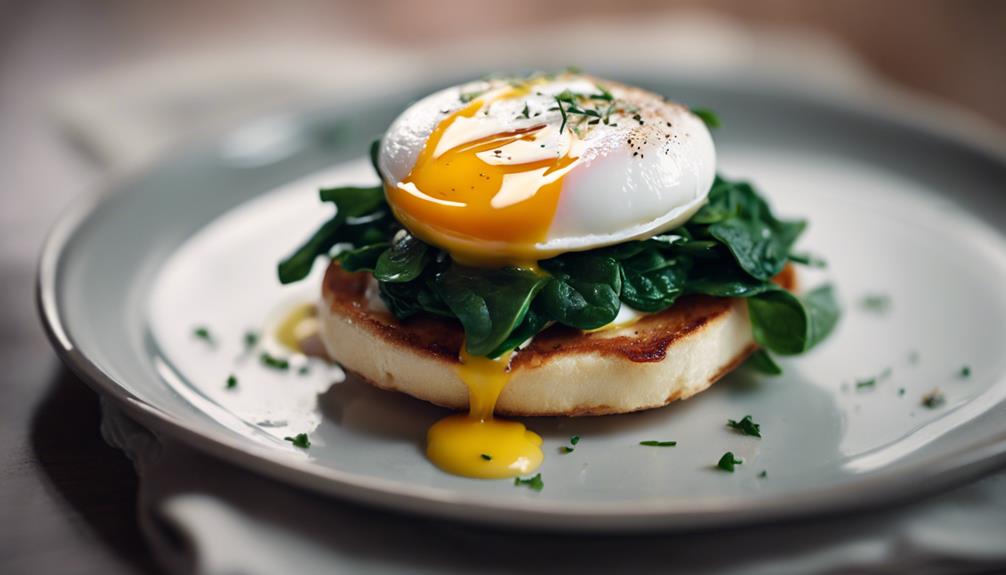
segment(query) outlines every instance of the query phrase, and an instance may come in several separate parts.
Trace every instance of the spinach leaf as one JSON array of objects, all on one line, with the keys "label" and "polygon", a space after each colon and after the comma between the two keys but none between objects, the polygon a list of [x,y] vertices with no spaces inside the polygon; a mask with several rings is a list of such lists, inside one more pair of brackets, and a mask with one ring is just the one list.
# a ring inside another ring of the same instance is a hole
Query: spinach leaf
[{"label": "spinach leaf", "polygon": [[552,279],[547,282],[535,301],[536,310],[549,319],[580,329],[593,329],[607,324],[614,320],[621,304],[619,298],[621,287],[620,267],[614,258],[601,254],[573,253],[540,262],[540,266],[552,275]]},{"label": "spinach leaf", "polygon": [[488,354],[490,358],[498,357],[510,350],[514,349],[530,338],[536,335],[544,329],[549,323],[547,319],[542,315],[536,312],[533,305],[527,311],[523,320],[498,347]]},{"label": "spinach leaf", "polygon": [[[787,262],[791,248],[805,227],[805,221],[783,221],[775,218],[766,202],[756,193],[751,185],[745,182],[731,182],[718,176],[710,192],[708,203],[689,221],[688,227],[697,238],[708,236],[717,240],[728,248],[741,268],[754,278],[767,281],[779,273]],[[699,229],[702,224],[708,224],[708,229]]]},{"label": "spinach leaf", "polygon": [[748,358],[744,364],[747,367],[757,372],[767,375],[778,375],[782,374],[782,369],[765,349],[758,349]]},{"label": "spinach leaf", "polygon": [[352,272],[359,271],[373,271],[378,261],[379,256],[388,250],[390,244],[382,242],[368,245],[355,249],[346,250],[339,253],[335,258],[344,270]]},{"label": "spinach leaf", "polygon": [[319,191],[320,198],[324,202],[331,202],[336,204],[338,211],[344,218],[359,217],[372,213],[385,204],[383,186],[361,187],[346,186],[335,188],[324,188]]},{"label": "spinach leaf", "polygon": [[[282,285],[302,280],[309,274],[317,257],[328,254],[337,243],[344,242],[356,244],[382,242],[387,240],[383,229],[388,225],[388,218],[380,208],[385,205],[383,191],[380,186],[371,188],[353,187],[331,188],[320,190],[321,201],[336,202],[337,210],[335,216],[325,223],[301,246],[292,254],[279,263],[278,276]],[[364,242],[357,241],[365,236],[370,241]]]},{"label": "spinach leaf", "polygon": [[498,269],[472,268],[454,263],[438,275],[435,282],[436,291],[444,303],[463,325],[467,351],[474,355],[487,355],[497,350],[524,318],[533,298],[550,278],[530,271],[511,267]]},{"label": "spinach leaf", "polygon": [[799,354],[807,349],[810,334],[808,313],[797,296],[779,288],[756,295],[747,299],[754,337],[755,341],[768,350],[783,355]]},{"label": "spinach leaf", "polygon": [[683,293],[687,275],[688,261],[685,259],[665,257],[658,249],[650,248],[622,261],[622,285],[621,300],[633,308],[644,312],[655,312],[668,308]]},{"label": "spinach leaf", "polygon": [[827,337],[834,329],[840,316],[840,308],[831,285],[822,285],[807,293],[802,299],[809,316],[810,327],[807,345],[807,349],[813,348]]},{"label": "spinach leaf", "polygon": [[396,235],[390,248],[379,256],[374,271],[374,277],[381,282],[401,283],[411,281],[419,277],[429,261],[431,256],[431,250],[428,245],[403,230]]},{"label": "spinach leaf", "polygon": [[283,284],[293,283],[301,280],[309,275],[315,260],[320,255],[326,255],[339,240],[338,231],[344,220],[343,216],[338,214],[323,225],[301,246],[292,254],[280,262],[277,269],[279,281]]}]

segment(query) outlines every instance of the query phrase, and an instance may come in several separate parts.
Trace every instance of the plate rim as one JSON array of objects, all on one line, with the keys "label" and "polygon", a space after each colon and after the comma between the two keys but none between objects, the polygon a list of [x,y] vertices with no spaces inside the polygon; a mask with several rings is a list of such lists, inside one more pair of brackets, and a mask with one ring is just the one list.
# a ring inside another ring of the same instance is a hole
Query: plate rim
[{"label": "plate rim", "polygon": [[[35,303],[46,334],[61,361],[93,390],[112,401],[119,410],[157,434],[173,438],[198,451],[276,480],[330,496],[385,509],[489,525],[586,532],[708,529],[859,511],[873,507],[899,505],[970,481],[1006,465],[1006,425],[1000,434],[975,441],[954,451],[936,465],[922,461],[862,478],[850,484],[831,485],[798,493],[766,496],[724,506],[703,502],[682,504],[681,500],[650,499],[633,502],[596,502],[573,505],[566,501],[538,501],[532,495],[518,500],[496,501],[443,488],[403,485],[397,482],[277,457],[250,449],[248,445],[222,433],[181,421],[164,410],[135,396],[77,348],[63,321],[58,295],[59,272],[70,239],[104,204],[129,191],[129,182],[144,177],[151,168],[175,156],[169,152],[131,173],[112,178],[97,192],[86,193],[71,203],[51,227],[40,253],[35,280]],[[887,121],[943,140],[1006,165],[1006,137],[994,131],[969,134],[956,120],[971,114],[930,102],[919,96],[886,88],[880,101],[793,90],[790,85],[788,92],[850,113]],[[197,134],[196,141],[207,141],[211,134]],[[232,131],[220,130],[216,136]]]}]

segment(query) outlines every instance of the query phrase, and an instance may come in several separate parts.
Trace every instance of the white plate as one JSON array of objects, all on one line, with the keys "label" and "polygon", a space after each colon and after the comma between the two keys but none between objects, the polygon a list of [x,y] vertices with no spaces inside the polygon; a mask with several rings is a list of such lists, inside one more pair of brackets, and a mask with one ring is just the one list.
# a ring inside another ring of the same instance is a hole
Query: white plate
[{"label": "white plate", "polygon": [[[272,119],[188,148],[103,197],[74,209],[55,227],[40,263],[39,303],[53,343],[73,370],[147,426],[240,465],[310,489],[387,507],[480,522],[580,530],[682,528],[731,525],[901,501],[972,478],[1006,462],[1006,242],[998,231],[1006,221],[1006,161],[964,141],[882,116],[784,92],[627,78],[679,99],[720,109],[724,127],[716,135],[723,173],[754,181],[783,215],[806,217],[812,223],[800,247],[827,257],[829,269],[802,275],[806,284],[828,279],[836,284],[846,311],[833,338],[807,356],[782,362],[787,373],[778,379],[735,373],[694,399],[645,413],[595,418],[536,418],[525,422],[545,438],[544,489],[540,494],[505,481],[470,480],[441,473],[422,456],[424,431],[444,410],[350,380],[342,382],[339,369],[312,362],[309,373],[279,372],[265,368],[243,350],[242,333],[268,324],[288,306],[316,296],[320,269],[305,283],[283,288],[275,280],[275,263],[327,216],[316,195],[317,186],[374,181],[366,162],[358,157],[405,101],[364,104],[347,115],[317,112]],[[763,439],[741,436],[724,425],[749,413],[762,427]],[[728,449],[745,460],[733,475],[714,469],[715,462]],[[859,301],[869,294],[886,294],[892,303],[886,312],[864,310]],[[922,405],[922,397],[936,387],[943,391],[947,403],[933,410]],[[282,438],[308,431],[313,445],[304,452]],[[192,329],[206,324],[218,340],[214,347],[192,336]],[[677,440],[674,449],[638,446],[645,439]],[[558,452],[572,434],[583,438],[571,455]],[[868,388],[855,383],[889,370],[890,374]],[[238,389],[224,388],[231,373],[239,377]]]}]

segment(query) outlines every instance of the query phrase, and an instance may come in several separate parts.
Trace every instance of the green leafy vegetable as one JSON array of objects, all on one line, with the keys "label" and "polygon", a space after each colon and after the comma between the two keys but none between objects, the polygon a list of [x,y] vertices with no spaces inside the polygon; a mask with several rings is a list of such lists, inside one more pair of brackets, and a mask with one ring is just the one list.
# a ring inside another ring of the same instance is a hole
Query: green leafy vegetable
[{"label": "green leafy vegetable", "polygon": [[727,452],[718,460],[717,467],[720,469],[732,473],[736,465],[742,464],[743,460],[736,458],[732,452]]},{"label": "green leafy vegetable", "polygon": [[453,264],[436,277],[436,289],[442,300],[463,325],[466,337],[465,342],[468,352],[475,355],[487,355],[497,350],[511,332],[521,323],[533,298],[550,278],[531,271],[510,267],[496,269],[474,268]]},{"label": "green leafy vegetable", "polygon": [[[373,273],[383,301],[399,321],[424,313],[458,320],[464,329],[467,352],[496,358],[555,323],[587,331],[611,323],[623,304],[642,312],[659,312],[687,295],[746,298],[755,339],[762,348],[747,363],[765,373],[778,374],[781,370],[768,353],[790,355],[808,351],[835,328],[840,313],[832,287],[822,286],[799,298],[772,282],[789,261],[811,263],[811,257],[791,253],[794,243],[805,227],[804,221],[779,220],[751,185],[717,176],[705,204],[686,224],[664,235],[584,252],[568,253],[539,263],[540,271],[516,268],[475,268],[454,263],[449,254],[410,235],[393,219],[381,186],[322,189],[320,199],[336,204],[336,214],[279,266],[278,273],[283,284],[306,278],[318,256],[332,256],[345,270]],[[602,120],[616,102],[608,91],[599,85],[597,94],[564,92],[554,97],[566,128],[568,121],[575,131],[583,119]],[[373,142],[370,155],[375,168],[379,142]],[[603,107],[590,108],[590,101]]]},{"label": "green leafy vegetable", "polygon": [[615,319],[620,306],[619,296],[622,284],[618,263],[612,258],[590,252],[586,254],[569,254],[541,262],[540,266],[551,274],[552,278],[545,283],[536,301],[535,311],[547,319],[581,329],[593,329],[606,325]]},{"label": "green leafy vegetable", "polygon": [[727,426],[745,435],[761,438],[760,425],[754,422],[751,415],[746,415],[740,420],[728,420]]},{"label": "green leafy vegetable", "polygon": [[544,488],[544,483],[539,473],[532,477],[524,479],[517,477],[514,482],[514,486],[519,486],[524,485],[535,491],[540,491]]},{"label": "green leafy vegetable", "polygon": [[768,352],[763,349],[758,349],[748,358],[744,365],[760,373],[767,375],[778,375],[782,374],[782,369],[775,361]]}]

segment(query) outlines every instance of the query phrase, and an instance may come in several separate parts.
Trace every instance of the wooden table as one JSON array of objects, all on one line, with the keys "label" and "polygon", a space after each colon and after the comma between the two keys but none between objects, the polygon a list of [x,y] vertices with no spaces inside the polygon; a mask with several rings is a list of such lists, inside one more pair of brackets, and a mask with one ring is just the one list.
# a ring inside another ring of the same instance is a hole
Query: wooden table
[{"label": "wooden table", "polygon": [[[499,28],[520,25],[513,15],[537,12],[513,7],[528,0],[507,3],[507,13],[460,10],[435,19],[429,9],[413,13],[382,1],[350,6],[314,1],[294,13],[272,2],[176,2],[159,5],[114,1],[93,4],[71,0],[36,2],[21,0],[0,5],[0,366],[0,530],[0,573],[146,573],[157,570],[134,521],[137,482],[129,462],[100,439],[98,398],[60,365],[41,331],[33,301],[35,260],[47,227],[72,198],[98,185],[101,174],[75,158],[48,118],[48,104],[66,80],[179,46],[230,40],[237,30],[250,35],[279,26],[283,34],[331,34],[335,27],[368,29],[378,38],[407,48],[410,43],[468,37],[492,24]],[[710,4],[749,23],[803,24],[840,35],[880,69],[910,85],[969,106],[1006,126],[1006,2],[914,2],[818,4],[787,0],[763,2],[715,1]],[[619,1],[617,9],[569,0],[550,4],[543,18],[554,18],[575,4],[588,14],[654,9],[653,2],[638,0]],[[456,0],[439,0],[431,4],[455,6]]]}]

